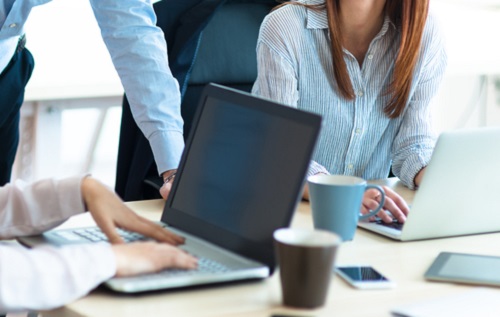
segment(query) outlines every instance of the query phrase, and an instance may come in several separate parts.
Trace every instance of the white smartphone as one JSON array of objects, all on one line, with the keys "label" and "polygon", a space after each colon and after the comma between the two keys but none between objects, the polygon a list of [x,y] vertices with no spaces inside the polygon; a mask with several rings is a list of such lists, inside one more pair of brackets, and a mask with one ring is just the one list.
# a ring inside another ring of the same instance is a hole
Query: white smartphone
[{"label": "white smartphone", "polygon": [[370,266],[340,266],[335,269],[338,275],[343,278],[346,282],[355,287],[361,289],[382,289],[391,288],[395,287],[395,284],[372,267]]}]

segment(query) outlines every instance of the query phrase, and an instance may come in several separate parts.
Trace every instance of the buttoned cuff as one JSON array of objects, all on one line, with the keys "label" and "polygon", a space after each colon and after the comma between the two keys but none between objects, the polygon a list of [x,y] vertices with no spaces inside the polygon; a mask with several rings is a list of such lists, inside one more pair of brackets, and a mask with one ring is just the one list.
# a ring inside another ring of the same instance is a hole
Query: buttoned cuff
[{"label": "buttoned cuff", "polygon": [[158,175],[161,175],[163,172],[174,169],[177,169],[179,164],[180,160],[184,147],[184,139],[182,133],[177,131],[165,131],[154,133],[149,139],[149,140],[158,169]]},{"label": "buttoned cuff", "polygon": [[414,154],[409,156],[404,162],[401,167],[399,178],[403,183],[404,185],[413,190],[417,188],[416,187],[414,181],[416,176],[423,168],[427,166],[430,160],[431,152],[429,155],[419,154]]},{"label": "buttoned cuff", "polygon": [[307,172],[307,177],[315,175],[320,173],[328,175],[330,174],[326,168],[318,163],[314,161],[311,161],[309,167],[308,174]]}]

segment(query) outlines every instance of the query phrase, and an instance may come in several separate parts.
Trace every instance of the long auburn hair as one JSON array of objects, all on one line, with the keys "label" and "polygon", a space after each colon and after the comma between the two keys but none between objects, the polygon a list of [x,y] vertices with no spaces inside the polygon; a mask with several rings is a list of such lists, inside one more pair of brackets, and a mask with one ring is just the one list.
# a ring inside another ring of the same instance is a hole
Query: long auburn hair
[{"label": "long auburn hair", "polygon": [[[401,32],[401,37],[392,80],[387,89],[386,93],[391,96],[389,103],[384,108],[384,113],[390,118],[397,118],[402,114],[408,101],[412,82],[413,74],[420,50],[424,27],[427,19],[429,4],[429,0],[386,0],[385,9],[386,14]],[[322,10],[327,9],[328,25],[331,36],[331,51],[334,68],[334,74],[339,92],[346,99],[351,100],[355,98],[355,95],[351,80],[343,57],[342,38],[339,20],[340,7],[339,0],[325,0],[326,3],[315,5],[310,5],[294,2],[285,2],[276,7],[277,8],[289,4],[301,5],[314,10]]]}]

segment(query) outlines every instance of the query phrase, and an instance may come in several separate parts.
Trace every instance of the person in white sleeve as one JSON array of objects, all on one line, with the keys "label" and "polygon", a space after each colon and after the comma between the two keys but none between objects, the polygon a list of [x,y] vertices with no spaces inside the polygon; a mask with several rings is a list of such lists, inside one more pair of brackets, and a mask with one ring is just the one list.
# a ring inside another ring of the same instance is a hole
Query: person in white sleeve
[{"label": "person in white sleeve", "polygon": [[[197,259],[174,246],[184,243],[184,239],[170,232],[156,224],[136,214],[126,206],[114,192],[92,177],[74,177],[60,180],[49,179],[27,184],[20,181],[0,187],[0,239],[6,240],[21,236],[37,234],[59,225],[72,216],[88,210],[97,224],[107,236],[112,244],[75,245],[62,247],[40,247],[29,249],[11,241],[0,241],[0,314],[7,312],[52,309],[74,300],[84,295],[106,280],[114,276],[125,276],[153,272],[168,268],[193,269],[197,267]],[[157,241],[124,244],[115,228],[121,228],[143,234]]]}]

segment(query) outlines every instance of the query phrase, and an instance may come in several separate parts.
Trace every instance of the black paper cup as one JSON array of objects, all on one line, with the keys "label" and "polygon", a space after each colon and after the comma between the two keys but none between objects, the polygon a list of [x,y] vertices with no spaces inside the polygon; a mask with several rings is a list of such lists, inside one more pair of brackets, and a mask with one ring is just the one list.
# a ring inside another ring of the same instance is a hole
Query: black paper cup
[{"label": "black paper cup", "polygon": [[316,308],[324,305],[327,296],[332,274],[336,253],[342,239],[337,234],[322,230],[312,230],[302,229],[284,228],[279,229],[274,232],[275,249],[279,267],[283,302],[285,306],[300,308]]}]

